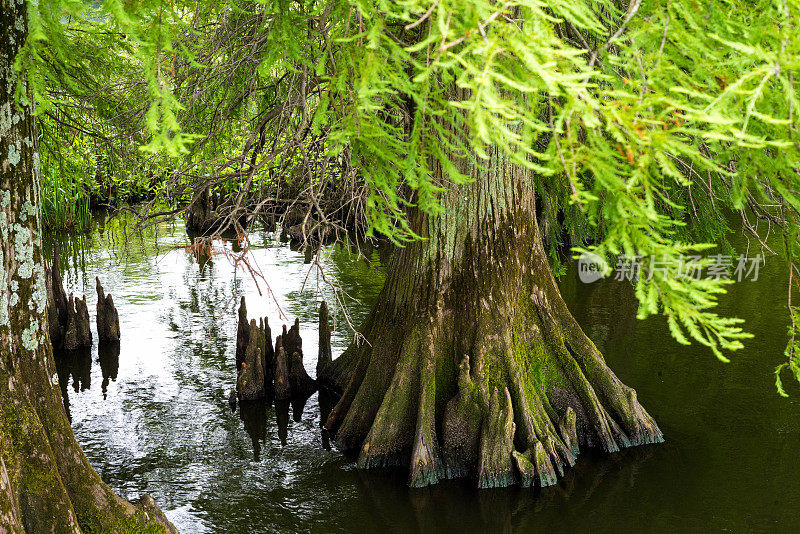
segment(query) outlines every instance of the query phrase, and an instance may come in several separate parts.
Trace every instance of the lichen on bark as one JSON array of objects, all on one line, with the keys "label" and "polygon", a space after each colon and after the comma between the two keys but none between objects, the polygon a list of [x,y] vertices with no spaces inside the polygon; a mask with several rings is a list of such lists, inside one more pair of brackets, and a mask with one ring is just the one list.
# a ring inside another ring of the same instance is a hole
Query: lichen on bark
[{"label": "lichen on bark", "polygon": [[146,499],[136,506],[115,495],[89,464],[74,436],[65,412],[57,386],[48,329],[45,277],[42,258],[38,160],[35,124],[30,102],[22,91],[21,102],[13,101],[18,79],[13,64],[27,34],[26,1],[0,0],[0,25],[11,38],[0,41],[0,206],[0,362],[0,526],[13,532],[175,532],[174,528]]}]

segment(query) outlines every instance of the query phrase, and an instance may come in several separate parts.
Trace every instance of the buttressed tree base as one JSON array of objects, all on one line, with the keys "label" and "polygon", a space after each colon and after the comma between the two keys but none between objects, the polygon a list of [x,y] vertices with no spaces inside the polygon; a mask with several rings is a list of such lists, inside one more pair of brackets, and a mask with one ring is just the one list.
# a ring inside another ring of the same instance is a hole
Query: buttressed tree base
[{"label": "buttressed tree base", "polygon": [[412,228],[424,238],[399,250],[392,259],[384,288],[363,329],[367,342],[352,346],[325,371],[321,379],[344,392],[326,422],[341,448],[358,452],[358,467],[409,466],[411,486],[429,485],[443,478],[474,477],[481,488],[515,484],[547,486],[553,484],[566,466],[573,466],[581,446],[597,447],[610,453],[629,446],[663,441],[660,430],[638,401],[635,391],[620,382],[569,312],[551,274],[537,222],[533,181],[526,170],[512,163],[498,151],[491,151],[486,168],[466,167],[460,170],[474,179],[470,184],[454,187],[441,200],[446,210],[436,218],[417,212],[411,218]]}]

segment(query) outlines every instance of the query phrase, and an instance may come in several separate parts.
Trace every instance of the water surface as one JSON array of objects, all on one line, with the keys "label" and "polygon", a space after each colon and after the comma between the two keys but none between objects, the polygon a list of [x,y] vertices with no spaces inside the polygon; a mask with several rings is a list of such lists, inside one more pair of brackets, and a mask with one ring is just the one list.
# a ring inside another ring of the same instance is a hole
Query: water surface
[{"label": "water surface", "polygon": [[[119,309],[122,337],[119,354],[94,349],[61,365],[59,371],[77,439],[102,478],[127,499],[149,492],[183,533],[308,532],[568,532],[795,531],[800,529],[800,422],[800,388],[789,386],[790,399],[779,398],[774,389],[772,369],[780,362],[786,339],[786,268],[779,259],[768,259],[757,282],[738,282],[722,300],[721,312],[744,318],[755,337],[725,365],[700,346],[683,347],[672,340],[662,319],[636,320],[636,303],[629,286],[612,280],[581,284],[573,267],[561,282],[564,296],[579,321],[622,381],[634,388],[667,437],[664,444],[627,450],[612,456],[585,452],[557,486],[541,490],[508,489],[477,491],[470,482],[452,481],[425,490],[406,488],[404,472],[359,472],[347,458],[323,447],[316,393],[301,410],[251,405],[232,413],[226,395],[235,382],[236,304],[246,294],[250,317],[269,316],[273,333],[299,316],[307,369],[313,377],[318,344],[316,320],[319,302],[325,298],[334,310],[333,353],[336,358],[353,338],[347,322],[359,325],[384,282],[377,252],[370,253],[368,262],[341,248],[328,249],[320,259],[321,272],[269,231],[252,233],[251,265],[259,274],[256,279],[234,269],[227,255],[199,256],[184,249],[191,242],[180,225],[162,225],[140,237],[123,238],[124,225],[114,221],[99,225],[91,235],[59,238],[66,291],[87,295],[94,326],[94,276],[99,276]],[[218,243],[217,248],[233,251],[232,243]],[[347,317],[336,303],[347,303]]]}]

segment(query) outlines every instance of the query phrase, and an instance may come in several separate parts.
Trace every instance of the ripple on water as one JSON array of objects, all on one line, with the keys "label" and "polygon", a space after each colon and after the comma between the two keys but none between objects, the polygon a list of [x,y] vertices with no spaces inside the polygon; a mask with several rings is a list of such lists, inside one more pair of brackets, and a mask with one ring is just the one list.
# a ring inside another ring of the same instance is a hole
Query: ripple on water
[{"label": "ripple on water", "polygon": [[[251,277],[234,275],[230,262],[222,256],[201,262],[183,249],[190,242],[180,225],[163,225],[155,231],[123,250],[120,240],[107,234],[60,238],[66,291],[87,295],[92,317],[95,307],[94,277],[98,275],[119,308],[122,337],[116,379],[106,376],[93,348],[88,389],[74,393],[71,376],[67,390],[76,437],[103,478],[127,499],[150,492],[182,532],[386,532],[582,531],[768,530],[778,524],[785,531],[800,529],[800,516],[793,512],[800,506],[800,427],[797,423],[800,393],[795,387],[789,400],[775,396],[771,371],[782,356],[785,330],[783,303],[785,280],[779,263],[767,263],[758,283],[736,284],[722,302],[722,312],[745,318],[757,338],[724,367],[701,347],[678,347],[661,320],[635,321],[636,307],[629,290],[612,280],[576,285],[574,270],[561,281],[566,300],[619,377],[638,391],[639,398],[665,431],[666,445],[638,448],[615,455],[584,454],[557,486],[541,492],[514,489],[477,492],[470,482],[447,482],[429,490],[407,489],[404,472],[363,473],[335,451],[323,450],[317,394],[309,399],[299,421],[270,405],[231,412],[226,395],[235,382],[234,351],[238,297],[246,294],[250,317],[268,316],[274,334],[299,316],[307,369],[314,376],[317,348],[316,310],[321,296],[334,303],[331,292],[297,254],[270,233],[254,231],[252,263],[263,276],[258,288]],[[326,272],[357,300],[349,304],[354,323],[358,325],[381,287],[382,276],[340,249],[328,250],[322,259]],[[334,327],[333,352],[339,355],[353,337],[341,312],[332,306]]]}]

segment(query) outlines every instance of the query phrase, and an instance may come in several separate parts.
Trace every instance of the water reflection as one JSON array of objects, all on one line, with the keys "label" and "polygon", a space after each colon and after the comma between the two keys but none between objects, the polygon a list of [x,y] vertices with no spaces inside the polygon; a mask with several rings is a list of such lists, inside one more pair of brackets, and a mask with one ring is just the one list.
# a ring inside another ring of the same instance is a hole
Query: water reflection
[{"label": "water reflection", "polygon": [[109,381],[116,381],[118,376],[119,366],[120,346],[120,342],[100,342],[98,349],[99,361],[102,374],[102,383],[101,387],[104,400],[106,400]]},{"label": "water reflection", "polygon": [[[64,350],[54,350],[54,358],[64,406],[68,417],[71,421],[69,390],[71,382],[73,392],[77,394],[91,389],[92,375],[92,347],[68,351]],[[107,400],[109,382],[117,380],[119,369],[120,342],[105,342],[98,345],[98,359],[100,366],[102,380],[101,387],[103,399]]]},{"label": "water reflection", "polygon": [[[181,225],[161,225],[144,234],[119,237],[126,227],[116,219],[107,220],[104,233],[59,238],[66,291],[88,295],[90,312],[95,307],[94,278],[99,273],[119,310],[123,341],[114,351],[98,350],[99,365],[76,355],[56,358],[58,375],[77,438],[100,475],[125,497],[134,498],[144,491],[153,494],[182,532],[290,532],[383,531],[387,532],[588,531],[799,530],[800,470],[795,459],[800,455],[800,388],[792,386],[790,399],[779,398],[774,392],[772,369],[781,360],[785,338],[785,266],[769,259],[758,282],[738,283],[722,298],[721,313],[742,317],[756,337],[725,366],[700,346],[682,347],[672,340],[662,318],[635,321],[637,305],[629,286],[609,280],[582,285],[572,269],[561,282],[566,302],[620,379],[632,387],[666,434],[667,443],[608,455],[585,452],[556,487],[539,490],[508,489],[477,492],[471,482],[449,482],[419,491],[407,488],[405,471],[361,472],[331,447],[320,426],[334,401],[321,390],[302,403],[241,405],[239,413],[230,410],[228,393],[235,384],[236,304],[244,293],[251,317],[269,317],[274,333],[299,316],[307,370],[314,378],[319,301],[338,302],[303,253],[294,252],[273,233],[257,227],[251,234],[253,267],[263,276],[258,285],[245,275],[234,276],[230,262],[218,255],[206,260],[186,251],[189,240]],[[352,312],[349,321],[359,325],[382,285],[381,247],[368,251],[366,262],[341,247],[326,247],[320,260],[328,278],[339,284]],[[352,341],[347,319],[338,306],[331,306],[334,358]]]},{"label": "water reflection", "polygon": [[278,437],[282,446],[287,446],[289,420],[289,416],[290,400],[275,400],[275,412],[278,431]]},{"label": "water reflection", "polygon": [[[261,459],[262,444],[267,444],[270,421],[274,419],[277,429],[277,436],[281,446],[286,446],[288,441],[290,417],[290,408],[294,423],[303,423],[303,416],[312,396],[294,396],[288,400],[275,400],[270,392],[265,399],[251,401],[243,400],[237,401],[235,391],[231,390],[229,404],[232,411],[239,409],[239,417],[243,423],[243,427],[251,439],[255,462]],[[319,431],[326,449],[331,450],[327,434],[322,423],[332,407],[330,394],[322,393],[320,397],[320,408]]]},{"label": "water reflection", "polygon": [[292,417],[294,422],[299,423],[303,420],[303,415],[305,408],[308,403],[310,396],[293,396],[290,400],[291,405],[292,409]]},{"label": "water reflection", "polygon": [[266,442],[267,438],[267,411],[269,407],[268,403],[264,400],[259,400],[255,401],[243,401],[239,403],[240,417],[243,422],[244,428],[252,441],[254,456],[256,461],[260,460],[261,452],[261,444]]},{"label": "water reflection", "polygon": [[71,381],[73,390],[76,394],[89,389],[91,386],[91,369],[92,365],[91,352],[91,348],[81,348],[81,349],[66,351],[59,350],[54,352],[54,358],[56,365],[56,370],[59,381],[63,402],[68,417],[71,421],[69,391],[69,384]]},{"label": "water reflection", "polygon": [[322,444],[324,449],[330,451],[331,449],[330,436],[328,431],[324,426],[330,413],[338,400],[338,396],[330,393],[323,387],[318,392],[318,400],[320,415],[320,422]]},{"label": "water reflection", "polygon": [[238,402],[239,416],[243,423],[243,427],[251,439],[255,462],[261,459],[262,444],[268,445],[268,429],[273,418],[277,427],[277,436],[281,446],[286,446],[288,442],[290,417],[289,416],[291,407],[292,419],[295,423],[302,423],[304,410],[310,398],[294,398],[290,400],[274,400],[274,407],[271,399],[264,399],[253,401],[242,401]]}]

